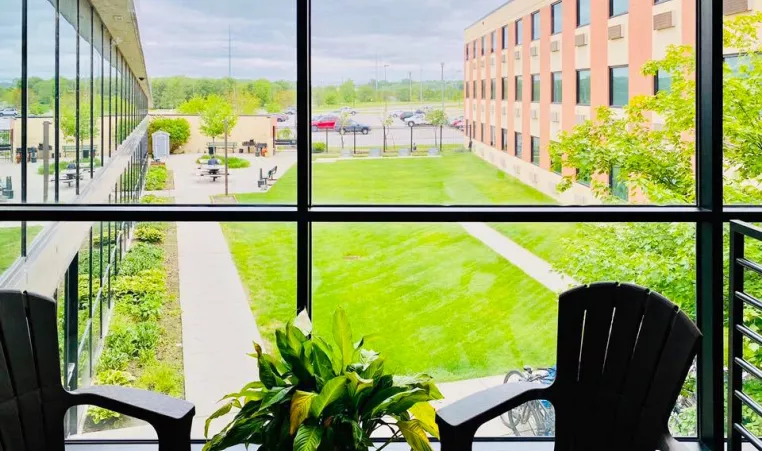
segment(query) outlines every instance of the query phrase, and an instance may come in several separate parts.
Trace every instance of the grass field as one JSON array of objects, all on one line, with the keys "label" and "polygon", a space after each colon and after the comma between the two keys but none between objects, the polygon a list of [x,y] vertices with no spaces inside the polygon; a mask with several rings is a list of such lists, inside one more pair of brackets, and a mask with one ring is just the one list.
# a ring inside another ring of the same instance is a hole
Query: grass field
[{"label": "grass field", "polygon": [[[313,315],[317,334],[330,335],[330,317],[338,305],[346,309],[356,334],[379,334],[372,347],[387,354],[392,368],[405,373],[428,372],[441,381],[496,375],[524,365],[551,365],[555,357],[556,295],[464,231],[458,224],[317,224],[313,226]],[[313,164],[316,201],[324,203],[346,203],[350,202],[438,204],[551,204],[552,199],[526,186],[469,153],[453,153],[441,158],[358,160]],[[224,224],[224,230],[262,333],[270,340],[275,327],[293,317],[295,309],[296,233],[294,224]],[[297,176],[294,168],[285,174],[269,192],[236,195],[239,203],[293,203]],[[516,229],[526,239],[536,239],[535,248],[544,247],[540,236],[549,229],[536,233],[530,224]]]},{"label": "grass field", "polygon": [[[488,204],[551,204],[555,202],[549,197],[531,188],[470,153],[449,153],[442,157],[369,159],[345,160],[313,164],[313,194],[315,203],[330,204],[364,203],[377,204],[481,205]],[[252,193],[235,195],[238,202],[259,204],[274,203],[294,203],[296,198],[296,169],[292,168],[266,193]]]},{"label": "grass field", "polygon": [[[21,254],[21,227],[8,227],[6,228],[0,228],[0,274],[7,270]],[[32,226],[27,228],[27,242],[31,244],[34,239],[43,228],[39,226]]]}]

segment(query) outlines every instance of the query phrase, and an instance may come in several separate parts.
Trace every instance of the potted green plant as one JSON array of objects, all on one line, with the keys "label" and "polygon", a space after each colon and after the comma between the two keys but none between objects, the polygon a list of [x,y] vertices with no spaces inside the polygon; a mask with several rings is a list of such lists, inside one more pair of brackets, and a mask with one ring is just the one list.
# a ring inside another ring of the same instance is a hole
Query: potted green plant
[{"label": "potted green plant", "polygon": [[[429,375],[395,376],[385,371],[384,358],[374,351],[365,349],[367,336],[354,343],[345,311],[338,309],[333,316],[333,344],[320,337],[310,336],[311,328],[305,314],[300,316],[295,323],[304,325],[299,327],[290,322],[283,328],[276,330],[275,337],[279,357],[264,353],[261,347],[255,344],[260,380],[249,383],[239,392],[225,396],[226,403],[207,420],[205,433],[208,437],[209,422],[236,409],[235,418],[206,444],[204,451],[220,451],[237,444],[258,444],[260,451],[366,451],[375,445],[378,451],[392,442],[404,438],[413,451],[431,451],[428,435],[438,437],[434,408],[429,401],[443,398]],[[372,433],[381,428],[388,429],[390,433],[383,443],[371,442]]]}]

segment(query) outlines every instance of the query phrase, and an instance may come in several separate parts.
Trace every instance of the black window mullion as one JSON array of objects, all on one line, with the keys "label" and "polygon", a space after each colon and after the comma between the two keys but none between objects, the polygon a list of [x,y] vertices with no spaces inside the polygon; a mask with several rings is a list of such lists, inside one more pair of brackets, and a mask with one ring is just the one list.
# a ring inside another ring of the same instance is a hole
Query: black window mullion
[{"label": "black window mullion", "polygon": [[59,166],[60,160],[60,66],[60,0],[56,0],[55,5],[55,63],[54,86],[54,100],[55,104],[54,119],[54,202],[58,204],[60,195],[60,178]]},{"label": "black window mullion", "polygon": [[312,305],[311,301],[312,293],[311,281],[312,269],[312,241],[311,236],[312,228],[309,214],[312,201],[311,140],[311,24],[311,0],[297,0],[297,119],[298,153],[297,170],[298,175],[297,192],[297,209],[298,213],[297,238],[297,313],[305,309],[312,317]]},{"label": "black window mullion", "polygon": [[706,449],[717,451],[724,449],[724,331],[723,327],[724,311],[723,219],[722,132],[722,53],[723,14],[722,3],[709,0],[698,0],[697,5],[697,115],[697,191],[698,207],[710,212],[709,220],[699,222],[697,229],[697,322],[703,334],[703,339],[698,358],[698,378],[697,382],[698,402],[698,437]]},{"label": "black window mullion", "polygon": [[89,163],[90,179],[94,179],[94,128],[95,124],[94,111],[95,102],[94,104],[95,83],[94,76],[94,49],[95,45],[94,38],[94,8],[91,4],[90,11],[90,81],[89,85],[90,109],[89,113],[90,121],[89,128],[90,132]]},{"label": "black window mullion", "polygon": [[80,13],[80,1],[77,0],[76,13],[76,64],[75,87],[75,163],[76,167],[75,172],[75,195],[80,195],[80,154],[81,150],[80,123],[80,109],[81,105],[80,98],[80,44],[81,40]]}]

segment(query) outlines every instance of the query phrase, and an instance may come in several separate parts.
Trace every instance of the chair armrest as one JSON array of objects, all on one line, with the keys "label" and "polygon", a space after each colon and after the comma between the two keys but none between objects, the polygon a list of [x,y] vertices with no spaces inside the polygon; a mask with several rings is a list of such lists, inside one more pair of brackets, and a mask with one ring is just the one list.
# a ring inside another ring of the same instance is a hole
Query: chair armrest
[{"label": "chair armrest", "polygon": [[659,441],[657,448],[660,451],[687,451],[687,448],[682,444],[672,437],[669,433],[665,433]]},{"label": "chair armrest", "polygon": [[165,424],[185,421],[190,422],[195,414],[195,406],[189,402],[158,393],[126,387],[114,386],[91,386],[70,393],[74,405],[81,405],[88,404],[111,410],[146,421],[156,427]]},{"label": "chair armrest", "polygon": [[441,409],[437,413],[436,421],[440,428],[464,430],[474,434],[478,427],[497,416],[517,407],[528,401],[542,399],[546,399],[549,395],[548,388],[534,383],[508,383],[484,390],[469,396]]}]

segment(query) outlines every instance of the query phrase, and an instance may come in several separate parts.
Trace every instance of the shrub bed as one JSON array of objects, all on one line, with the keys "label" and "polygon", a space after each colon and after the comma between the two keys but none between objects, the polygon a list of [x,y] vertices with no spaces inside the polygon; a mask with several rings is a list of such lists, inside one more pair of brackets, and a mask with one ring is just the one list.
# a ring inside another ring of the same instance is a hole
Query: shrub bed
[{"label": "shrub bed", "polygon": [[[236,157],[228,157],[228,168],[231,169],[248,168],[252,164],[247,160],[242,158]],[[210,159],[210,155],[205,155],[195,160],[199,164],[204,164]],[[226,159],[222,156],[216,156],[217,159],[221,165],[224,165]]]},{"label": "shrub bed", "polygon": [[163,165],[151,165],[148,170],[146,176],[145,189],[148,191],[154,191],[170,189],[169,183],[171,182],[171,172]]},{"label": "shrub bed", "polygon": [[[176,224],[139,223],[133,235],[134,244],[125,255],[113,284],[113,312],[108,334],[105,338],[102,352],[96,370],[94,384],[129,386],[151,390],[177,397],[184,396],[184,383],[181,344],[181,332],[178,290]],[[111,411],[92,406],[88,411],[88,430],[101,430],[122,426],[123,419],[121,415]],[[154,196],[149,202],[166,199]]]}]

